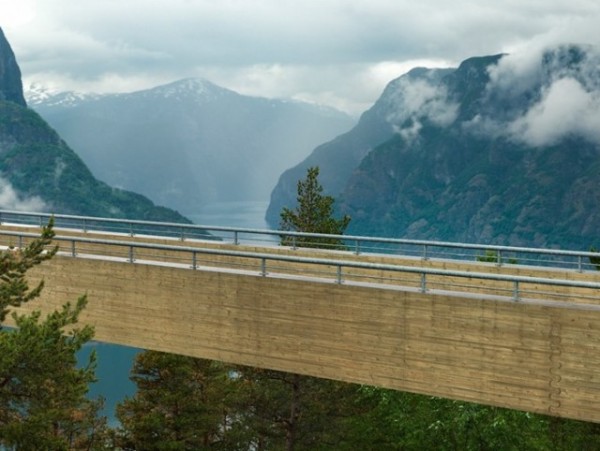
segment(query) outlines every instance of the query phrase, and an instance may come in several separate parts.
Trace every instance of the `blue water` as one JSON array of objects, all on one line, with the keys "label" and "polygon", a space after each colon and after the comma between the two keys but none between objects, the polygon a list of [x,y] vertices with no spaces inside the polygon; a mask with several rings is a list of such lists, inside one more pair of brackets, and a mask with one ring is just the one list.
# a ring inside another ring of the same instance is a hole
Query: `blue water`
[{"label": "blue water", "polygon": [[108,416],[110,426],[116,425],[115,410],[118,403],[123,401],[127,397],[134,396],[136,388],[134,383],[129,379],[129,375],[132,368],[135,357],[142,350],[135,348],[110,344],[95,342],[91,342],[86,345],[80,354],[81,361],[86,361],[91,350],[95,350],[97,357],[97,365],[96,374],[97,382],[90,385],[89,397],[94,398],[101,396],[105,399],[105,405],[102,414]]},{"label": "blue water", "polygon": [[[102,396],[106,399],[103,414],[107,416],[111,425],[116,425],[115,411],[116,405],[127,397],[135,394],[135,385],[129,378],[135,356],[142,350],[135,348],[94,342],[87,345],[82,352],[83,357],[92,349],[96,349],[97,359],[97,365],[96,376],[98,381],[90,387],[90,397]],[[264,218],[269,201],[246,201],[244,202],[227,202],[208,204],[196,214],[186,216],[196,224],[205,225],[265,229],[267,225]]]},{"label": "blue water", "polygon": [[201,210],[196,213],[185,215],[196,224],[203,225],[221,226],[247,228],[268,229],[265,219],[265,215],[269,202],[267,201],[232,201],[228,202],[211,203],[204,206]]}]

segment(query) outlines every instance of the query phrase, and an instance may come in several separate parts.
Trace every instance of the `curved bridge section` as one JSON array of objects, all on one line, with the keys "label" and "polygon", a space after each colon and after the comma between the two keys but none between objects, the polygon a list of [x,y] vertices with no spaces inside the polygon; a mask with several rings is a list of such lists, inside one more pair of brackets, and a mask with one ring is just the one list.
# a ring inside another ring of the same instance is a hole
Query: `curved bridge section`
[{"label": "curved bridge section", "polygon": [[[87,292],[89,303],[82,321],[96,326],[96,338],[101,341],[395,389],[590,421],[600,421],[600,279],[596,271],[457,260],[283,248],[276,246],[259,247],[203,240],[185,241],[154,237],[94,234],[71,230],[57,230],[61,252],[55,259],[34,270],[32,278],[47,280],[42,299],[31,307],[48,311]],[[0,235],[3,245],[23,245],[35,230],[3,224]]]}]

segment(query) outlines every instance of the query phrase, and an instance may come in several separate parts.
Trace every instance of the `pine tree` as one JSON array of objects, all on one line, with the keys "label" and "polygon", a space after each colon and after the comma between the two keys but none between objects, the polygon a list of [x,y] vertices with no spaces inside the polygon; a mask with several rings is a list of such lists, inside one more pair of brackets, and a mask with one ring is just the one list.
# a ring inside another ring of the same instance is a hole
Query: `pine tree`
[{"label": "pine tree", "polygon": [[124,449],[156,450],[169,449],[193,450],[200,449],[250,449],[246,446],[239,446],[243,438],[238,435],[239,430],[236,426],[237,416],[230,407],[229,400],[235,394],[237,379],[230,374],[230,369],[224,364],[213,361],[153,351],[145,351],[137,356],[131,377],[137,386],[137,393],[117,406],[117,414],[122,426],[118,433],[117,444]]},{"label": "pine tree", "polygon": [[[106,419],[97,416],[102,402],[86,399],[89,384],[95,380],[95,356],[93,352],[83,366],[78,365],[76,353],[94,336],[91,326],[77,327],[78,318],[87,301],[84,295],[73,305],[68,303],[43,319],[39,310],[29,314],[11,313],[16,329],[0,329],[0,449],[102,449],[106,444]],[[4,322],[11,308],[32,301],[41,294],[43,282],[30,289],[25,275],[29,269],[53,257],[57,247],[49,248],[53,234],[51,221],[40,237],[22,249],[9,249],[0,253],[0,320]]]},{"label": "pine tree", "polygon": [[[310,167],[307,171],[306,180],[298,180],[297,191],[297,206],[294,210],[284,207],[280,215],[281,219],[280,225],[281,230],[299,232],[335,235],[342,235],[350,223],[350,217],[346,215],[339,219],[333,217],[334,198],[330,196],[322,195],[323,189],[318,180],[319,167]],[[281,244],[288,245],[295,245],[300,247],[321,248],[343,248],[343,243],[340,238],[318,237],[302,237],[284,236]]]}]

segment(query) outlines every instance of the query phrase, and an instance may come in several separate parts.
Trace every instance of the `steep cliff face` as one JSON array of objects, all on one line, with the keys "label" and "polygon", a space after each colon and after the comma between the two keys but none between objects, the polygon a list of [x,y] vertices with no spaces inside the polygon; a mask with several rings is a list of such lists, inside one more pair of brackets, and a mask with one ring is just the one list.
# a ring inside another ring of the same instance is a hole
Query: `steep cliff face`
[{"label": "steep cliff face", "polygon": [[146,198],[134,193],[112,188],[106,184],[97,180],[81,160],[39,115],[26,107],[21,86],[20,72],[9,44],[0,29],[0,208],[11,209],[42,210],[55,213],[162,220],[177,222],[190,222],[173,210],[156,206]]},{"label": "steep cliff face", "polygon": [[416,115],[399,123],[399,133],[387,142],[370,152],[349,178],[341,196],[344,211],[353,217],[352,232],[403,237],[532,246],[555,246],[584,249],[600,239],[600,212],[597,206],[600,199],[600,80],[599,57],[595,49],[567,46],[547,51],[524,67],[506,57],[475,58],[465,61],[459,68],[442,79],[435,89],[442,93],[443,100],[433,108],[421,107]]},{"label": "steep cliff face", "polygon": [[271,199],[266,216],[267,222],[273,227],[279,227],[279,215],[283,207],[293,207],[296,201],[297,181],[305,177],[307,168],[314,166],[320,166],[320,180],[326,193],[337,197],[343,189],[352,172],[364,157],[375,147],[383,143],[394,135],[397,110],[396,103],[402,100],[396,97],[402,95],[402,86],[407,80],[424,79],[436,81],[449,72],[444,69],[426,69],[422,68],[413,70],[403,78],[392,81],[386,88],[379,100],[367,111],[362,115],[357,125],[348,132],[315,148],[311,154],[299,164],[285,171],[280,177],[271,194]]},{"label": "steep cliff face", "polygon": [[[443,71],[415,70],[390,83],[372,110],[366,113],[356,129],[317,149],[307,161],[312,165],[325,165],[336,173],[335,178],[324,171],[322,181],[337,198],[341,211],[353,217],[348,233],[400,237],[533,246],[555,246],[586,249],[591,243],[600,243],[600,211],[597,207],[600,197],[600,51],[591,47],[567,45],[523,55],[497,55],[466,59],[458,68]],[[377,123],[384,132],[352,160],[350,151],[356,143],[355,135],[360,126],[373,131],[364,119],[385,105],[386,114]],[[272,223],[282,202],[282,188],[278,187],[272,195]],[[304,174],[289,171],[297,181]],[[336,163],[349,166],[338,171]],[[289,191],[294,193],[295,184],[289,183]],[[279,182],[287,181],[288,173]]]},{"label": "steep cliff face", "polygon": [[18,104],[22,106],[26,106],[22,88],[21,73],[14,54],[10,45],[1,28],[0,31],[0,100],[7,100]]}]

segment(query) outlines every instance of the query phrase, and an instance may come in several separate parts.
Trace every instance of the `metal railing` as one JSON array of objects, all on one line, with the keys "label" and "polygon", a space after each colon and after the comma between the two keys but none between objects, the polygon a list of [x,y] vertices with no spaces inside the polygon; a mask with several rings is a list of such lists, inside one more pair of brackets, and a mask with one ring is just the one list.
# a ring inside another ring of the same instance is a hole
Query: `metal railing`
[{"label": "metal railing", "polygon": [[302,246],[311,247],[311,239],[321,243],[323,239],[338,239],[343,243],[345,252],[360,254],[366,253],[409,256],[426,260],[436,258],[490,262],[500,266],[507,264],[529,265],[555,267],[579,271],[600,269],[590,262],[590,257],[596,257],[600,254],[587,251],[550,249],[420,240],[346,235],[334,235],[275,230],[228,227],[135,220],[103,218],[71,215],[54,215],[46,213],[34,213],[0,210],[0,224],[6,223],[41,226],[46,224],[50,218],[54,216],[56,229],[67,228],[90,232],[120,233],[132,236],[141,235],[152,235],[175,238],[182,241],[191,240],[216,240],[236,244],[258,244],[276,247],[284,237],[292,250],[298,248],[296,241],[303,241]]},{"label": "metal railing", "polygon": [[[62,255],[77,258],[93,258],[143,264],[174,265],[191,269],[249,271],[254,275],[284,277],[341,284],[352,284],[393,289],[411,289],[425,293],[433,290],[437,292],[469,294],[475,296],[501,296],[516,302],[535,299],[546,302],[561,301],[600,307],[600,283],[594,282],[484,273],[386,264],[370,263],[337,259],[304,257],[296,255],[287,255],[174,245],[168,245],[68,236],[58,236],[54,238]],[[1,231],[0,236],[9,237],[8,240],[20,246],[39,236],[33,233]],[[552,290],[545,292],[542,287]],[[481,280],[487,281],[482,286]]]}]

